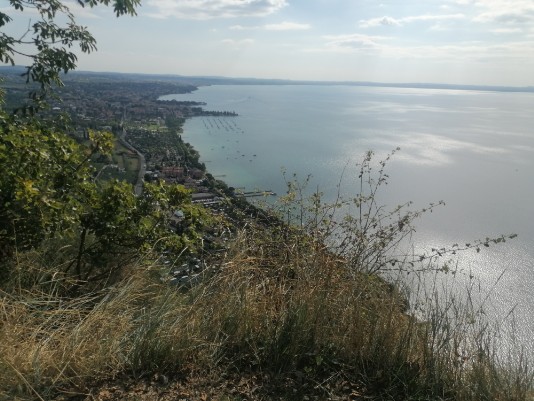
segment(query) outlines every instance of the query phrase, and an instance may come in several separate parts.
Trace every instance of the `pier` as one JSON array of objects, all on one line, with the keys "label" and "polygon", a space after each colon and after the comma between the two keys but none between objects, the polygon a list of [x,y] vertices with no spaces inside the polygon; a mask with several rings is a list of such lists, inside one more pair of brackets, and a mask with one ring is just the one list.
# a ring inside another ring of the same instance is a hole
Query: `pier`
[{"label": "pier", "polygon": [[265,190],[261,191],[257,190],[259,191],[254,191],[240,192],[236,193],[236,196],[249,197],[271,196],[276,196],[277,194],[271,190]]}]

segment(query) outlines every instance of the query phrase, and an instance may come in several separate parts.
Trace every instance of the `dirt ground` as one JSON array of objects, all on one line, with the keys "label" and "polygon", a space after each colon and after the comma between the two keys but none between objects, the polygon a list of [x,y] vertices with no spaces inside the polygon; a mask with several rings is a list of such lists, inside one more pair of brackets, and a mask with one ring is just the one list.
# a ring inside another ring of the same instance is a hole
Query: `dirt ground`
[{"label": "dirt ground", "polygon": [[265,374],[231,374],[233,375],[211,373],[205,376],[193,375],[171,378],[165,375],[156,375],[149,378],[135,379],[131,377],[118,379],[112,382],[103,383],[82,394],[63,393],[56,401],[187,401],[275,401],[299,400],[306,401],[336,401],[347,400],[354,401],[375,399],[377,398],[365,395],[366,391],[358,384],[351,381],[339,374],[327,378],[321,382],[316,380],[307,380],[305,374],[301,372],[297,372],[281,377],[275,377]]}]

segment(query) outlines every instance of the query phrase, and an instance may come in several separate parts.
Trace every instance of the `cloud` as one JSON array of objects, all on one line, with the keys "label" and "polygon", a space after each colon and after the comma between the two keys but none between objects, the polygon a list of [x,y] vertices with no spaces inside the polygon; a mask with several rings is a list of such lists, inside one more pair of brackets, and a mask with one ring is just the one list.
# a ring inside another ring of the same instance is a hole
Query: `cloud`
[{"label": "cloud", "polygon": [[286,0],[185,0],[148,0],[147,5],[156,10],[145,15],[156,18],[166,18],[171,17],[183,19],[187,19],[204,20],[217,18],[254,17],[260,17],[272,14],[278,11],[289,4]]},{"label": "cloud", "polygon": [[383,17],[370,19],[368,20],[364,20],[360,21],[360,27],[365,28],[367,28],[379,26],[399,26],[401,25],[400,21],[391,17],[385,16]]},{"label": "cloud", "polygon": [[402,26],[406,24],[421,21],[429,21],[438,22],[448,20],[459,20],[467,18],[464,14],[443,14],[441,15],[426,15],[410,16],[397,19],[392,17],[387,16],[365,20],[361,20],[359,26],[362,28],[370,28],[380,26]]},{"label": "cloud", "polygon": [[523,31],[519,28],[498,28],[491,30],[492,33],[499,34],[512,34],[521,32]]},{"label": "cloud", "polygon": [[534,2],[531,0],[455,0],[451,2],[460,7],[464,7],[466,10],[470,10],[474,15],[472,21],[480,23],[497,23],[510,25],[532,23],[534,22]]},{"label": "cloud", "polygon": [[487,33],[502,35],[517,33],[521,32],[526,33],[534,26],[534,1],[530,0],[449,0],[449,4],[453,7],[469,16],[469,20],[475,24],[472,24],[471,29],[475,28],[476,24],[480,29],[487,29]]},{"label": "cloud", "polygon": [[224,39],[221,41],[223,44],[231,46],[235,48],[240,48],[244,46],[252,45],[254,43],[254,39],[247,38],[245,39],[238,40],[232,39]]},{"label": "cloud", "polygon": [[228,28],[231,30],[257,30],[278,31],[303,30],[307,30],[311,28],[311,25],[302,23],[298,23],[286,21],[280,23],[254,26],[233,25]]},{"label": "cloud", "polygon": [[444,15],[429,15],[411,16],[403,18],[400,21],[403,23],[409,23],[417,21],[433,21],[456,20],[461,20],[467,17],[463,14],[446,14]]},{"label": "cloud", "polygon": [[513,60],[524,63],[532,64],[532,59],[530,55],[534,52],[534,44],[530,42],[509,42],[505,44],[490,45],[480,42],[466,42],[453,45],[446,45],[438,46],[434,45],[414,46],[384,46],[381,53],[386,56],[410,59],[423,59],[448,62],[471,62],[494,65],[504,63],[509,63]]},{"label": "cloud", "polygon": [[399,45],[394,37],[354,34],[345,34],[347,35],[323,36],[324,44],[317,48],[307,49],[308,52],[340,53],[373,56],[378,56],[385,59],[400,60],[427,60],[432,62],[463,63],[475,63],[479,65],[499,65],[511,62],[530,65],[534,63],[531,55],[534,54],[534,42],[527,39],[520,41],[510,41],[506,43],[490,44],[479,41],[456,42],[455,44],[429,45],[407,44]]},{"label": "cloud", "polygon": [[262,27],[266,30],[277,31],[300,30],[307,30],[311,28],[312,27],[308,24],[297,23],[291,22],[286,22],[288,21],[276,24],[269,24]]},{"label": "cloud", "polygon": [[484,11],[477,15],[474,19],[475,22],[487,23],[496,22],[504,24],[522,24],[534,22],[534,2],[522,0],[511,0],[507,1],[499,0],[480,0],[475,3],[475,5]]},{"label": "cloud", "polygon": [[326,50],[335,51],[349,51],[360,50],[375,51],[380,49],[384,46],[380,42],[387,39],[386,37],[365,35],[361,34],[349,34],[345,35],[326,36],[323,38],[328,41],[326,44]]}]

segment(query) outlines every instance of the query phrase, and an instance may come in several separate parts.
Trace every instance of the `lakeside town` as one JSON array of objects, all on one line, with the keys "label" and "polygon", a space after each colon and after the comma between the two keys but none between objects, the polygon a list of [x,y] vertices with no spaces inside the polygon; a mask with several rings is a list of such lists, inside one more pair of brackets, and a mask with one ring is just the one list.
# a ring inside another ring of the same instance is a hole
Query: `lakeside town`
[{"label": "lakeside town", "polygon": [[[100,180],[117,179],[127,181],[134,185],[137,195],[142,191],[143,182],[161,180],[169,184],[181,184],[191,191],[193,201],[208,204],[218,203],[221,195],[232,195],[223,182],[216,180],[206,170],[206,166],[199,161],[201,155],[188,143],[181,139],[182,127],[187,118],[205,116],[228,118],[238,116],[234,111],[212,111],[204,109],[205,103],[192,101],[158,100],[162,95],[178,93],[190,93],[198,88],[190,83],[146,81],[123,81],[91,76],[87,77],[83,75],[66,79],[66,85],[58,90],[58,100],[51,102],[51,108],[43,113],[52,116],[68,116],[73,126],[71,133],[79,142],[89,141],[89,130],[112,132],[115,138],[114,150],[111,156],[98,155],[91,160]],[[27,89],[7,86],[7,106],[21,103]]]},{"label": "lakeside town", "polygon": [[[243,193],[234,189],[208,172],[198,153],[193,146],[182,139],[182,128],[187,118],[198,117],[210,117],[220,119],[232,119],[238,114],[227,110],[205,110],[206,103],[193,101],[159,100],[164,95],[190,93],[198,88],[187,81],[158,79],[143,77],[117,77],[113,75],[76,73],[64,76],[64,86],[56,88],[49,98],[49,106],[39,111],[43,118],[52,121],[67,121],[67,131],[77,142],[90,146],[90,132],[110,132],[113,136],[113,151],[109,154],[96,153],[91,158],[95,181],[103,182],[111,180],[125,181],[131,184],[136,195],[141,195],[146,182],[162,182],[166,184],[180,184],[187,189],[192,203],[209,208],[213,214],[220,215],[227,221],[234,222],[244,209],[250,214],[258,211],[250,211],[252,205],[245,201],[245,197],[263,195],[264,193]],[[21,84],[20,71],[7,69],[3,84],[5,91],[5,110],[15,110],[28,102],[28,86]],[[170,229],[179,232],[185,223],[183,210],[176,209],[170,217]],[[218,232],[215,248],[223,246],[224,239]],[[212,242],[214,234],[205,234],[207,242]]]}]

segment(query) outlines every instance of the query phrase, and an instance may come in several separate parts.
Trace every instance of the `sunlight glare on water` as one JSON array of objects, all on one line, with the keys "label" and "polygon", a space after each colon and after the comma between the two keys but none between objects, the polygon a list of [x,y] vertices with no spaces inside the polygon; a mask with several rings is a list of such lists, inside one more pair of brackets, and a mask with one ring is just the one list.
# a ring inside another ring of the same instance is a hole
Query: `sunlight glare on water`
[{"label": "sunlight glare on water", "polygon": [[283,166],[290,175],[294,172],[302,179],[311,173],[310,191],[321,190],[327,199],[334,198],[342,174],[345,193],[355,190],[356,165],[368,149],[376,152],[375,160],[380,160],[397,147],[401,148],[388,164],[389,184],[379,195],[379,201],[392,207],[410,200],[416,209],[441,200],[447,203],[418,221],[413,245],[419,250],[444,247],[507,234],[518,234],[518,238],[480,250],[459,254],[458,265],[467,278],[472,272],[483,288],[491,294],[489,307],[498,321],[514,309],[518,328],[515,333],[534,354],[530,340],[534,335],[534,302],[530,296],[534,289],[534,142],[533,94],[428,89],[376,88],[337,86],[246,86],[205,86],[192,94],[164,96],[168,99],[205,101],[207,110],[235,111],[240,115],[234,118],[212,117],[193,118],[186,122],[183,137],[197,148],[211,173],[222,176],[230,186],[285,192],[286,188],[280,171]]}]

